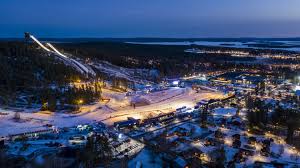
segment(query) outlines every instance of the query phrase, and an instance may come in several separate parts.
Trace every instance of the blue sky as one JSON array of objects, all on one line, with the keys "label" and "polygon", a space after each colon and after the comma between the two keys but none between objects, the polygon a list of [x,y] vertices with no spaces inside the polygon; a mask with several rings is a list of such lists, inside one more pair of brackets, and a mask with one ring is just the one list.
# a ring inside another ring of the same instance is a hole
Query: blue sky
[{"label": "blue sky", "polygon": [[0,0],[0,37],[22,37],[24,31],[28,31],[40,37],[300,37],[300,0],[25,0]]}]

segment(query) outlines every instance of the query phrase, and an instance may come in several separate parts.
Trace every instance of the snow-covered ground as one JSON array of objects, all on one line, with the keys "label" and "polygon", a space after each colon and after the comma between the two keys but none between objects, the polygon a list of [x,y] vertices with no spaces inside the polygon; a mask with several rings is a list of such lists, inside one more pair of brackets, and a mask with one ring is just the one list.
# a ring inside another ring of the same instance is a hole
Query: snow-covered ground
[{"label": "snow-covered ground", "polygon": [[115,77],[123,78],[137,83],[145,83],[150,81],[145,80],[145,77],[148,77],[150,74],[150,70],[146,69],[134,69],[126,68],[114,65],[106,61],[100,61],[96,63],[92,63],[91,66],[92,66],[98,70],[110,76]]},{"label": "snow-covered ground", "polygon": [[230,117],[236,114],[237,109],[235,108],[228,107],[226,108],[218,108],[214,109],[213,115],[223,117]]},{"label": "snow-covered ground", "polygon": [[173,89],[166,90],[143,96],[147,100],[154,102],[149,105],[134,108],[129,105],[130,97],[126,97],[124,93],[114,92],[110,90],[103,90],[103,94],[112,100],[108,102],[99,102],[93,105],[87,105],[82,107],[80,113],[76,114],[55,113],[35,112],[20,112],[22,122],[17,122],[12,119],[16,113],[11,110],[6,110],[0,109],[0,111],[8,113],[8,115],[0,115],[0,125],[1,129],[0,136],[5,136],[11,134],[22,133],[32,131],[47,129],[46,124],[50,124],[57,127],[71,127],[76,125],[100,121],[110,125],[117,121],[124,120],[128,117],[132,117],[138,119],[142,119],[146,117],[151,113],[166,113],[174,111],[178,108],[183,106],[192,107],[201,100],[216,99],[221,98],[225,95],[219,92],[214,92],[204,91],[196,94],[196,91],[183,88],[171,88]]},{"label": "snow-covered ground", "polygon": [[[144,148],[144,144],[130,138],[123,134],[119,134],[119,133],[112,129],[103,128],[102,126],[97,124],[89,125],[87,127],[73,127],[63,130],[57,132],[53,132],[42,135],[32,136],[25,140],[20,140],[20,138],[13,141],[9,141],[7,153],[11,155],[18,156],[22,156],[29,159],[36,159],[41,161],[43,155],[52,153],[56,153],[60,147],[73,146],[82,147],[87,141],[87,137],[92,136],[93,134],[90,129],[91,127],[95,130],[102,130],[105,135],[109,140],[111,146],[113,158],[124,158],[126,155],[130,157],[134,156],[138,153]],[[118,135],[118,137],[116,138],[113,137]]]},{"label": "snow-covered ground", "polygon": [[146,148],[145,148],[135,157],[131,160],[129,161],[128,166],[130,168],[137,168],[141,167],[146,168],[161,168],[163,164],[162,165],[162,161],[159,155],[156,154],[150,150],[149,150]]}]

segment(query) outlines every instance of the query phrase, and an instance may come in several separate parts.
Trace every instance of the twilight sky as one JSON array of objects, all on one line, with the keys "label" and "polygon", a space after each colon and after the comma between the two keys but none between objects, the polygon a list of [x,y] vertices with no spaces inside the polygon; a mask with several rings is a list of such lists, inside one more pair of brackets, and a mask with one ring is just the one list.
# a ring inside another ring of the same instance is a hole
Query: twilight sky
[{"label": "twilight sky", "polygon": [[300,37],[300,0],[25,0],[0,0],[0,37],[22,37],[24,31],[28,31],[39,37],[196,37]]}]

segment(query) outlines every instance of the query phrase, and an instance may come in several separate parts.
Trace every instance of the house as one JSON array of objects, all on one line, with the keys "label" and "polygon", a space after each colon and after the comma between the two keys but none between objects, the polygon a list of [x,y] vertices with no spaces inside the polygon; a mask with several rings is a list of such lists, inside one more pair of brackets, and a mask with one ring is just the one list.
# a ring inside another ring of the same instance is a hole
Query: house
[{"label": "house", "polygon": [[265,80],[264,79],[262,76],[253,74],[244,74],[242,75],[241,75],[237,77],[236,78],[235,82],[241,84],[254,85],[258,85]]},{"label": "house", "polygon": [[136,119],[129,117],[128,120],[122,121],[114,122],[114,127],[119,128],[117,129],[132,127],[139,124],[140,122],[140,120],[138,119]]},{"label": "house", "polygon": [[196,148],[192,148],[188,150],[182,152],[181,154],[184,158],[185,159],[190,159],[196,157],[196,158],[200,158],[202,153],[203,153],[200,149]]},{"label": "house", "polygon": [[182,168],[187,166],[187,162],[181,157],[175,157],[177,158],[173,161],[176,163],[176,166]]},{"label": "house", "polygon": [[235,126],[239,126],[238,127],[242,125],[242,121],[241,118],[235,117],[233,117],[231,121],[231,124]]},{"label": "house", "polygon": [[255,152],[252,150],[251,150],[244,148],[240,148],[239,153],[246,156],[253,156]]},{"label": "house", "polygon": [[240,140],[240,134],[235,134],[233,135],[232,136],[233,140]]},{"label": "house", "polygon": [[253,145],[256,143],[256,137],[249,137],[248,140],[248,144]]},{"label": "house", "polygon": [[219,128],[217,131],[216,129],[214,136],[215,134],[215,138],[223,138],[224,136],[224,135]]},{"label": "house", "polygon": [[10,140],[13,140],[14,142],[14,140],[26,137],[27,138],[38,137],[40,135],[45,134],[52,133],[55,131],[52,129],[47,129],[45,130],[41,130],[30,132],[23,133],[17,134],[15,134],[9,135]]},{"label": "house", "polygon": [[78,136],[73,136],[69,138],[69,143],[75,145],[82,145],[86,144],[87,140],[87,137],[86,137],[82,135],[76,135]]},{"label": "house", "polygon": [[240,148],[241,144],[241,141],[237,139],[233,141],[232,146],[234,148]]},{"label": "house", "polygon": [[211,81],[213,81],[215,83],[221,83],[226,84],[235,83],[236,78],[244,73],[238,72],[228,72],[223,74],[222,74],[216,77],[211,79]]},{"label": "house", "polygon": [[175,131],[176,135],[181,136],[189,136],[191,134],[190,131],[184,128],[178,127],[180,128],[175,129],[177,130]]}]

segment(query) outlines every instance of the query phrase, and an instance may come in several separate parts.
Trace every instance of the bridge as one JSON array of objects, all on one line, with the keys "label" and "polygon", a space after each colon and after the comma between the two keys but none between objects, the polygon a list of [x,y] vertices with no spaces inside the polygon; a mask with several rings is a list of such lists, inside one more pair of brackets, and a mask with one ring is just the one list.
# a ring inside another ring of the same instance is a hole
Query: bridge
[{"label": "bridge", "polygon": [[82,74],[87,75],[85,76],[90,76],[95,77],[96,75],[96,74],[92,69],[92,68],[74,59],[67,56],[56,49],[52,44],[48,43],[45,44],[50,48],[48,48],[43,44],[36,38],[32,35],[30,33],[26,32],[25,34],[25,38],[27,39],[31,39],[36,43],[45,51],[51,55],[53,55],[60,59],[65,63],[73,67]]}]

